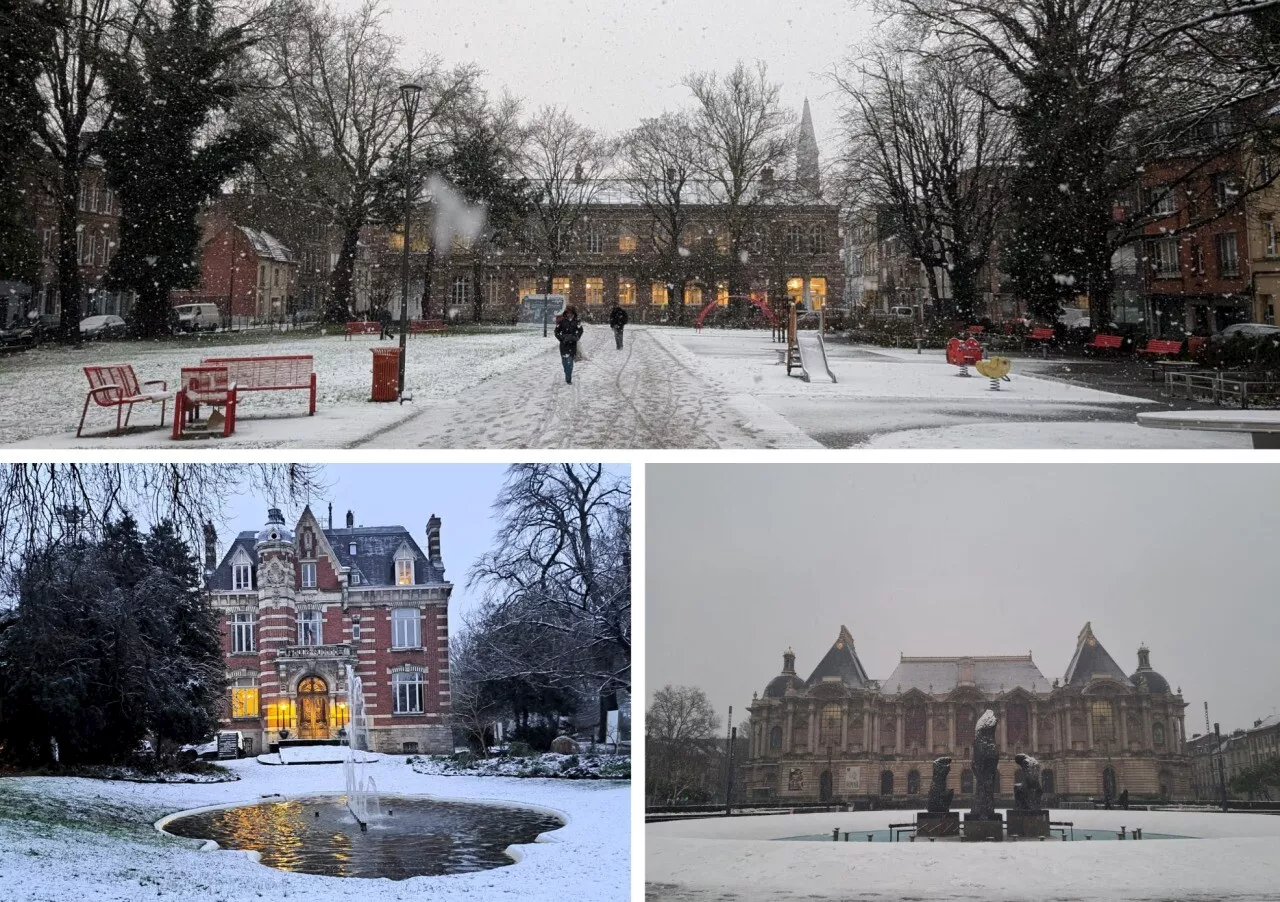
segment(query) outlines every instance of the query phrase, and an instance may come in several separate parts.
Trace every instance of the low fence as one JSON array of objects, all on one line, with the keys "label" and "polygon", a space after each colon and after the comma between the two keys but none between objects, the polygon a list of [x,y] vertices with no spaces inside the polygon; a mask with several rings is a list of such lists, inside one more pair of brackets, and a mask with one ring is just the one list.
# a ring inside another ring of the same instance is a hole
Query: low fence
[{"label": "low fence", "polygon": [[1195,401],[1205,401],[1220,406],[1225,404],[1243,409],[1280,406],[1280,381],[1271,373],[1258,374],[1204,370],[1165,373],[1165,392],[1169,397]]}]

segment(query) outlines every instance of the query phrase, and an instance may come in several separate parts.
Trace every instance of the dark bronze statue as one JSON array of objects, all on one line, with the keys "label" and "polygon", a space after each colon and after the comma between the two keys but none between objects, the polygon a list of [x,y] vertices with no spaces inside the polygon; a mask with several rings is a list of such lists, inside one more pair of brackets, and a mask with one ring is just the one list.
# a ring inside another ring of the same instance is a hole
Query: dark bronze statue
[{"label": "dark bronze statue", "polygon": [[974,779],[974,800],[970,817],[982,819],[995,819],[995,785],[999,755],[995,737],[997,719],[994,712],[988,708],[979,719],[976,725],[972,763]]},{"label": "dark bronze statue", "polygon": [[1040,811],[1042,807],[1042,800],[1043,790],[1040,761],[1033,757],[1020,753],[1015,756],[1015,760],[1020,770],[1021,781],[1015,784],[1014,795],[1017,809],[1024,811]]},{"label": "dark bronze statue", "polygon": [[931,813],[945,813],[950,811],[954,793],[954,789],[948,789],[946,785],[952,759],[944,756],[934,760],[932,783],[927,802],[927,811]]}]

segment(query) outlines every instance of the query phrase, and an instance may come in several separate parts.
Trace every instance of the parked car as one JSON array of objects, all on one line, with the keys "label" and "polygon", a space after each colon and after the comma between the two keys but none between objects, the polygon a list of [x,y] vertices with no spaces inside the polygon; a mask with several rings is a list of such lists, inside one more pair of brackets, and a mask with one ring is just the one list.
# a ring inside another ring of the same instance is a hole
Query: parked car
[{"label": "parked car", "polygon": [[37,343],[56,340],[60,326],[60,316],[53,314],[43,314],[33,311],[28,314],[28,321],[33,331],[34,337]]},{"label": "parked car", "polygon": [[221,313],[217,305],[212,303],[194,303],[176,306],[174,310],[176,316],[178,332],[186,332],[215,331],[221,323]]},{"label": "parked car", "polygon": [[25,350],[33,347],[36,342],[35,331],[31,326],[23,324],[19,321],[7,327],[0,328],[0,352],[20,350]]},{"label": "parked car", "polygon": [[1215,346],[1226,343],[1239,336],[1251,339],[1256,341],[1268,337],[1280,337],[1280,327],[1259,323],[1237,323],[1228,326],[1209,338],[1210,344]]},{"label": "parked car", "polygon": [[122,318],[115,315],[97,315],[84,318],[80,322],[79,327],[82,338],[91,340],[124,337],[127,332],[127,322]]}]

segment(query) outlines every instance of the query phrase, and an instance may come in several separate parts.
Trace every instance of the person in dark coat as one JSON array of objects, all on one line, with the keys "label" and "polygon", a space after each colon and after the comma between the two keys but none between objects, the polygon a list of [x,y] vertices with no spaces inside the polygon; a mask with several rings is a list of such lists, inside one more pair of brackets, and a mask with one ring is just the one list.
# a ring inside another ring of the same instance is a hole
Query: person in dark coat
[{"label": "person in dark coat", "polygon": [[562,363],[566,384],[572,384],[573,366],[579,342],[584,330],[574,307],[568,305],[557,323],[554,335],[559,342]]},{"label": "person in dark coat", "polygon": [[623,330],[628,321],[628,316],[626,311],[619,305],[615,305],[611,311],[609,319],[610,325],[615,335],[617,349],[623,349]]},{"label": "person in dark coat", "polygon": [[1119,802],[1124,810],[1129,810],[1129,794],[1127,788],[1119,793]]},{"label": "person in dark coat", "polygon": [[378,320],[381,326],[380,340],[393,337],[391,331],[392,316],[388,308],[385,305],[379,308],[378,316]]}]

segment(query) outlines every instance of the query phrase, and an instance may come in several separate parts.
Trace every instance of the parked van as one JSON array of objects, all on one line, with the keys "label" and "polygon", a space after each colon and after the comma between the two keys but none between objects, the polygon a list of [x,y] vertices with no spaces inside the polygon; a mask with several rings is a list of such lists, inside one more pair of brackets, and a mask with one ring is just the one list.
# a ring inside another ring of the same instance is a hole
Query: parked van
[{"label": "parked van", "polygon": [[175,313],[177,317],[177,327],[180,332],[214,331],[221,325],[221,313],[216,303],[194,303],[175,306]]},{"label": "parked van", "polygon": [[890,318],[911,320],[915,319],[915,311],[913,307],[907,306],[895,306],[889,308],[888,315]]}]

